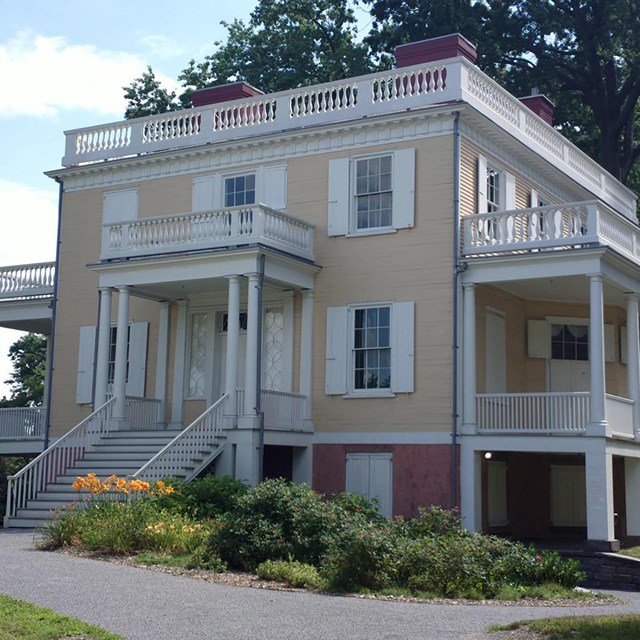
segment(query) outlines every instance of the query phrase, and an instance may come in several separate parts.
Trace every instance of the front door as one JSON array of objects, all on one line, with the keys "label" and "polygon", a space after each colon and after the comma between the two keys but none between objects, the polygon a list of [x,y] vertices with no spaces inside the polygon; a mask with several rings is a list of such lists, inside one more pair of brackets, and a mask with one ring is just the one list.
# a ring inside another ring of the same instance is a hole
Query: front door
[{"label": "front door", "polygon": [[588,344],[588,324],[559,324],[553,323],[551,327],[551,358],[549,362],[549,391],[556,392],[567,392],[590,391],[590,370]]}]

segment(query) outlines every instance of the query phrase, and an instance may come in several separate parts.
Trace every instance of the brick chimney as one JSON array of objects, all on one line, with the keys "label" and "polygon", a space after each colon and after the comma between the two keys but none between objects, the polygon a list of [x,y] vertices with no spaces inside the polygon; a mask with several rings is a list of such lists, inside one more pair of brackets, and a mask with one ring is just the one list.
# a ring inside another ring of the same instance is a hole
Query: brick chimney
[{"label": "brick chimney", "polygon": [[544,95],[538,93],[537,89],[533,88],[530,96],[522,97],[518,99],[528,108],[545,121],[548,125],[553,125],[553,118],[555,105]]},{"label": "brick chimney", "polygon": [[461,56],[467,58],[471,63],[475,63],[477,55],[475,46],[459,33],[447,35],[397,46],[395,50],[396,68],[400,68],[428,62],[438,61]]},{"label": "brick chimney", "polygon": [[193,92],[192,97],[193,107],[199,107],[226,102],[239,99],[263,95],[262,91],[243,81],[237,82],[200,89]]}]

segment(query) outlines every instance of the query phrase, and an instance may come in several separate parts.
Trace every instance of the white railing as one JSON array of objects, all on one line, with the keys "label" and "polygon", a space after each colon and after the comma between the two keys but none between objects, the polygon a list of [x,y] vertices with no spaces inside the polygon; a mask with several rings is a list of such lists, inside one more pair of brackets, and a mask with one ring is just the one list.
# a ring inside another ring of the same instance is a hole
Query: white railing
[{"label": "white railing", "polygon": [[635,219],[635,196],[611,175],[532,112],[516,98],[463,57],[439,61],[255,97],[236,100],[197,108],[67,131],[63,167],[171,149],[198,146],[229,139],[230,135],[235,139],[296,129],[300,126],[333,123],[442,103],[466,102],[535,151],[550,156],[556,166],[631,219]]},{"label": "white railing", "polygon": [[26,507],[28,501],[37,498],[38,494],[46,490],[49,485],[56,482],[57,477],[63,474],[78,461],[83,459],[87,450],[105,434],[114,429],[111,420],[111,413],[114,399],[112,398],[88,416],[22,469],[16,475],[8,477],[8,484],[6,518],[15,517],[18,510]]},{"label": "white railing", "polygon": [[51,296],[53,292],[55,273],[55,262],[29,264],[0,267],[0,298],[19,298],[43,296]]},{"label": "white railing", "polygon": [[161,401],[156,399],[127,396],[126,403],[126,416],[128,425],[131,430],[156,430],[163,427],[160,424],[160,415]]},{"label": "white railing", "polygon": [[489,254],[497,254],[545,249],[572,248],[594,244],[608,246],[640,265],[640,227],[598,201],[583,202],[464,216],[462,223],[462,253],[467,256]]},{"label": "white railing", "polygon": [[634,439],[633,410],[634,402],[629,399],[609,394],[607,394],[605,401],[605,409],[609,435],[627,438]]},{"label": "white railing", "polygon": [[[311,422],[305,418],[307,396],[286,392],[267,390],[261,390],[261,408],[264,414],[264,424],[266,428],[297,431],[312,432]],[[245,415],[244,406],[244,389],[238,389],[236,395],[236,409],[238,417]]]},{"label": "white railing", "polygon": [[43,439],[45,434],[45,411],[44,407],[23,407],[21,408],[0,408],[0,440]]},{"label": "white railing", "polygon": [[500,432],[541,433],[556,432],[579,433],[584,431],[589,420],[590,402],[590,394],[586,392],[551,392],[547,393],[516,393],[476,394],[478,431],[483,432],[496,431]]},{"label": "white railing", "polygon": [[249,207],[236,207],[227,209],[140,219],[104,225],[101,259],[111,259],[119,257],[149,255],[199,249],[209,249],[261,243],[313,261],[313,226],[284,213],[262,205]]},{"label": "white railing", "polygon": [[[197,475],[213,458],[220,450],[223,445],[221,440],[223,425],[223,407],[228,394],[225,394],[188,426],[135,473],[132,477],[152,481],[172,476],[183,477],[187,482]],[[204,456],[198,463],[194,460],[200,455]]]}]

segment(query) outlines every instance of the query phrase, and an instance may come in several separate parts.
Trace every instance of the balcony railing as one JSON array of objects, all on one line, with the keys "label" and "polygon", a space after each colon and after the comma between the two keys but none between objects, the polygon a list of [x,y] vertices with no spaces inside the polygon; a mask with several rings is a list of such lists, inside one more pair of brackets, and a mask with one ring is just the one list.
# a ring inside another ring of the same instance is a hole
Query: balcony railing
[{"label": "balcony railing", "polygon": [[104,225],[101,259],[105,259],[162,254],[185,251],[234,247],[260,243],[306,259],[313,260],[313,226],[284,213],[262,205],[249,207],[238,207],[219,210],[146,218]]},{"label": "balcony railing", "polygon": [[375,115],[398,112],[444,103],[465,102],[536,152],[547,156],[561,170],[633,220],[635,213],[635,196],[600,166],[532,112],[517,99],[463,57],[437,62],[375,73],[355,78],[185,110],[67,131],[65,156],[62,161],[64,167],[172,149],[185,148],[313,126],[359,119]]},{"label": "balcony railing", "polygon": [[[548,392],[546,393],[506,393],[476,394],[478,433],[504,433],[527,434],[563,433],[568,435],[585,433],[590,417],[590,392]],[[606,393],[605,413],[607,422],[607,436],[634,439],[633,414],[633,401]]]},{"label": "balcony railing", "polygon": [[640,265],[640,227],[599,202],[590,201],[525,209],[469,215],[463,218],[462,254],[468,256],[494,254],[502,255],[510,253],[552,249],[569,249],[591,245],[601,245],[608,246]]},{"label": "balcony railing", "polygon": [[23,408],[0,408],[0,441],[5,440],[40,440],[44,439],[45,431],[45,411],[43,407],[25,407]]},{"label": "balcony railing", "polygon": [[16,299],[47,297],[52,296],[55,276],[55,262],[50,262],[16,265],[0,267],[0,299]]}]

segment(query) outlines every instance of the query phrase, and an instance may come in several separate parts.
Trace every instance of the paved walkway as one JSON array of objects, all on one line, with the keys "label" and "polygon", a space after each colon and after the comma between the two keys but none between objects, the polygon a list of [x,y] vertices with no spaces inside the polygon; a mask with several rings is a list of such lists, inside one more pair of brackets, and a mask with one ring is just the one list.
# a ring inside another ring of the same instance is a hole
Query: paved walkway
[{"label": "paved walkway", "polygon": [[476,638],[491,624],[540,617],[607,613],[640,612],[640,593],[618,594],[630,600],[628,604],[602,607],[532,607],[489,605],[448,605],[387,602],[363,599],[223,586],[193,579],[93,560],[33,550],[31,532],[0,530],[0,592],[77,617],[133,640],[197,640],[209,638],[219,640],[367,640],[378,639],[453,640]]}]

